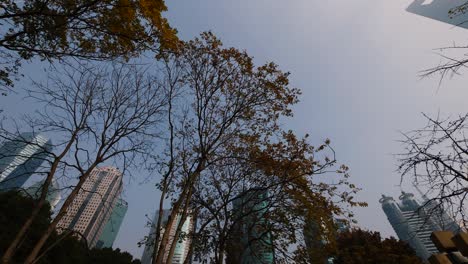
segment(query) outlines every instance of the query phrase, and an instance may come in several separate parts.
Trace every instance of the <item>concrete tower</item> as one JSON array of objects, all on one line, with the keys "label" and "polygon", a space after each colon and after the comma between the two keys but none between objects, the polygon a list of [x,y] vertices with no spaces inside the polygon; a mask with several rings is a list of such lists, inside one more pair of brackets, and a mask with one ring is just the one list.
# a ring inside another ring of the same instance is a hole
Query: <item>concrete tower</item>
[{"label": "concrete tower", "polygon": [[57,225],[58,231],[67,230],[74,230],[81,233],[86,239],[89,247],[94,247],[102,233],[105,225],[110,219],[113,209],[116,205],[119,196],[122,190],[122,173],[115,168],[111,167],[101,167],[93,170],[69,208],[66,214]]}]

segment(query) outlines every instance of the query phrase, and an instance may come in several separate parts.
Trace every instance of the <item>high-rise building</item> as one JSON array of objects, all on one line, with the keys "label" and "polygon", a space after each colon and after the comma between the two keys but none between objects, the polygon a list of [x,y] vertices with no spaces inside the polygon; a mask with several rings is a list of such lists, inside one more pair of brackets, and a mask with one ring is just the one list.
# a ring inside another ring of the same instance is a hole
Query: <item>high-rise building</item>
[{"label": "high-rise building", "polygon": [[112,211],[112,213],[104,228],[102,233],[99,238],[96,244],[96,248],[112,248],[114,242],[120,229],[122,223],[128,209],[128,204],[123,199],[119,199],[116,204]]},{"label": "high-rise building", "polygon": [[57,226],[59,232],[63,230],[74,230],[82,234],[91,248],[95,246],[103,231],[104,227],[108,221],[117,202],[123,187],[122,182],[122,173],[115,168],[111,167],[95,168],[84,183],[80,191],[73,201],[65,216],[60,221]]},{"label": "high-rise building", "polygon": [[23,133],[11,140],[4,142],[0,149],[0,190],[7,190],[21,188],[26,181],[35,173],[47,157],[52,149],[51,141],[44,136],[33,133]]},{"label": "high-rise building", "polygon": [[400,239],[409,243],[419,257],[424,260],[428,259],[430,255],[437,252],[435,245],[431,241],[430,236],[433,231],[448,230],[459,232],[460,229],[453,219],[448,216],[443,210],[433,204],[425,202],[422,206],[415,198],[413,194],[402,192],[402,195],[398,198],[402,201],[398,204],[392,197],[383,195],[379,201],[391,225]]},{"label": "high-rise building", "polygon": [[269,201],[268,192],[262,189],[254,189],[245,193],[233,201],[234,218],[237,219],[232,237],[227,247],[226,262],[228,264],[238,263],[247,264],[269,264],[275,262],[274,248],[271,233],[268,227],[268,220],[266,216],[269,206]]},{"label": "high-rise building", "polygon": [[[156,227],[155,227],[159,215],[159,211],[156,211],[153,219],[148,237],[141,260],[141,264],[150,264],[154,250],[154,246],[156,234]],[[189,252],[190,245],[191,241],[189,237],[186,236],[182,238],[178,239],[175,245],[174,253],[172,259],[171,264],[183,264]],[[181,230],[181,234],[188,234],[194,231],[194,220],[192,215],[188,214],[182,226]],[[181,220],[181,216],[182,215],[178,214],[175,221],[170,228],[170,236],[168,241],[168,245],[172,245],[176,232],[178,226]],[[162,226],[164,227],[161,231],[161,235],[165,230],[168,219],[170,215],[170,210],[163,210],[162,215]],[[170,248],[167,246],[164,258],[164,263],[166,263],[168,258]]]},{"label": "high-rise building", "polygon": [[[48,192],[46,197],[46,201],[48,201],[50,205],[52,210],[54,209],[56,205],[60,202],[61,198],[61,193],[60,188],[57,182],[52,182],[52,183],[49,187]],[[34,199],[39,199],[41,195],[44,182],[45,181],[39,181],[24,190],[26,194]]]},{"label": "high-rise building", "polygon": [[412,2],[406,9],[408,12],[432,19],[447,23],[452,25],[468,29],[468,14],[462,13],[455,16],[450,14],[449,11],[461,5],[466,3],[466,0],[431,0],[433,1],[425,0],[413,0]]}]

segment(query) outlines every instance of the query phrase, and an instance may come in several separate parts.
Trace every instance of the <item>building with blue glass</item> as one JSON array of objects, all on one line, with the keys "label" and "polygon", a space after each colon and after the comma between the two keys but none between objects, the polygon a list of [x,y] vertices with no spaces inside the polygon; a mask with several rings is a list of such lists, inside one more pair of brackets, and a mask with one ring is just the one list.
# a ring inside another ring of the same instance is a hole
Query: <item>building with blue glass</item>
[{"label": "building with blue glass", "polygon": [[8,190],[21,188],[26,181],[37,171],[48,156],[52,148],[51,141],[41,135],[33,133],[23,133],[13,139],[6,141],[0,147],[0,190]]},{"label": "building with blue glass", "polygon": [[96,248],[112,248],[114,242],[120,229],[122,223],[128,209],[128,203],[122,199],[119,199],[113,209],[109,219],[106,224],[96,244]]},{"label": "building with blue glass", "polygon": [[238,198],[233,201],[233,207],[234,219],[238,219],[233,229],[231,242],[230,240],[226,253],[226,263],[257,264],[268,264],[275,263],[274,247],[268,221],[266,215],[270,206],[270,199],[267,191],[260,189],[254,189],[246,192]]},{"label": "building with blue glass", "polygon": [[456,8],[466,4],[466,0],[431,0],[433,1],[425,0],[413,0],[410,4],[406,9],[406,11],[424,17],[446,23],[451,25],[468,29],[468,14],[465,12],[460,12],[456,15],[452,14],[452,10],[456,9]]}]

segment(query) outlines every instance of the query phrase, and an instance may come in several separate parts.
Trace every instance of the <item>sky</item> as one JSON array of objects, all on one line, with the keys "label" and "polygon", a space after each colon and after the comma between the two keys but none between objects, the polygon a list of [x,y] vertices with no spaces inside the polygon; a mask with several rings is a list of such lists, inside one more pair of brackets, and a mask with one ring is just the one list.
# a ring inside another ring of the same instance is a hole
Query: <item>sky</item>
[{"label": "sky", "polygon": [[[209,0],[167,0],[168,10],[166,14],[171,24],[178,29],[180,37],[185,40],[191,39],[203,31],[210,30],[222,39],[225,45],[245,50],[254,57],[257,64],[273,61],[280,65],[281,69],[291,72],[290,78],[292,86],[300,88],[303,92],[300,103],[295,107],[295,117],[284,121],[284,125],[302,135],[309,133],[314,142],[330,138],[339,160],[350,167],[351,181],[362,189],[357,199],[369,203],[368,207],[355,210],[358,227],[381,232],[384,237],[395,235],[382,210],[378,201],[382,194],[398,196],[400,192],[400,175],[396,171],[398,163],[395,154],[403,152],[403,145],[397,141],[403,138],[400,133],[422,127],[425,123],[421,113],[448,115],[454,116],[466,112],[468,89],[465,84],[468,73],[447,78],[439,86],[439,76],[420,78],[421,71],[434,66],[441,62],[438,48],[467,43],[467,30],[411,13],[405,10],[414,0],[291,0],[286,2],[277,0],[243,0],[231,1]],[[129,208],[114,246],[130,252],[136,257],[140,258],[143,250],[136,243],[147,234],[145,214],[151,217],[158,201],[154,178],[145,182],[142,177],[126,181],[123,197],[128,201]],[[5,115],[12,115],[17,111],[29,111],[32,107],[25,103],[18,94],[0,98]],[[42,74],[36,66],[25,66],[25,73],[33,78]],[[414,191],[406,180],[402,188],[406,191]],[[18,85],[29,85],[26,81]]]}]

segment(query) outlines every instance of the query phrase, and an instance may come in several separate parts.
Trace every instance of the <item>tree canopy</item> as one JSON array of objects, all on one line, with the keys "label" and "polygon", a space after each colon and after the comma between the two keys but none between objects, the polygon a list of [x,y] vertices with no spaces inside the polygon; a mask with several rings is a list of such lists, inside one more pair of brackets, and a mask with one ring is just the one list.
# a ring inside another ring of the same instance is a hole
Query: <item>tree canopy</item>
[{"label": "tree canopy", "polygon": [[27,0],[23,1],[5,0],[0,2],[0,24],[2,28],[0,35],[0,88],[4,91],[13,85],[12,76],[18,73],[22,61],[37,57],[45,60],[62,59],[68,57],[83,59],[104,60],[120,56],[127,58],[138,55],[143,51],[150,49],[174,49],[178,42],[175,29],[171,28],[167,20],[161,14],[168,9],[163,0]]},{"label": "tree canopy", "polygon": [[409,246],[407,243],[392,237],[388,238],[382,240],[380,233],[358,229],[354,229],[350,231],[339,233],[336,241],[337,245],[337,250],[334,259],[334,263],[339,264],[372,264],[376,263],[383,264],[422,264],[423,262],[416,256],[414,251]]}]

